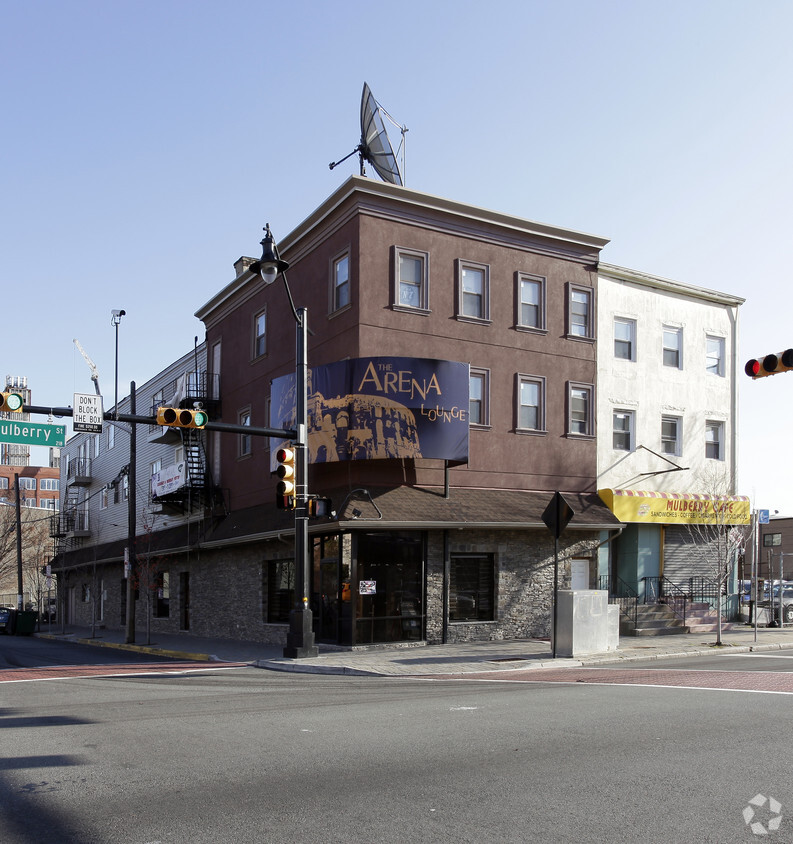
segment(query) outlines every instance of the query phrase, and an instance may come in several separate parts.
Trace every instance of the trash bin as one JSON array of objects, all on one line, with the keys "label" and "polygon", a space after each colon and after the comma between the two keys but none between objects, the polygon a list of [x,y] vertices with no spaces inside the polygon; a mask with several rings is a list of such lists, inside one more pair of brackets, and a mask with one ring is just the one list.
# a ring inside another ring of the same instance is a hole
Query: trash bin
[{"label": "trash bin", "polygon": [[23,611],[17,611],[14,626],[14,635],[29,635],[34,633],[37,617],[37,611],[25,610]]},{"label": "trash bin", "polygon": [[0,633],[4,633],[11,636],[14,632],[14,625],[16,613],[16,610],[8,607],[0,607]]}]

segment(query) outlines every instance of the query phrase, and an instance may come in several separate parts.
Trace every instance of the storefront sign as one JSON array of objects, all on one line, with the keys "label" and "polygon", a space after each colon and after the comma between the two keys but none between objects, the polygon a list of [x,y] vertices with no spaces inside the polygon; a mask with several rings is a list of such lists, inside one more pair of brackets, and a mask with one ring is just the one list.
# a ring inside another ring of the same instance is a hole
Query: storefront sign
[{"label": "storefront sign", "polygon": [[[309,429],[308,440],[310,462],[318,463],[360,459],[427,458],[445,459],[453,463],[464,463],[468,460],[469,364],[429,359],[394,357],[373,357],[347,360],[311,369],[308,402]],[[295,428],[295,376],[291,374],[274,380],[271,391],[271,427]]]},{"label": "storefront sign", "polygon": [[369,580],[359,581],[359,595],[376,595],[376,581]]},{"label": "storefront sign", "polygon": [[631,523],[748,525],[751,521],[750,499],[745,496],[712,496],[701,494],[668,493],[620,489],[603,489],[598,491],[599,496],[620,521]]}]

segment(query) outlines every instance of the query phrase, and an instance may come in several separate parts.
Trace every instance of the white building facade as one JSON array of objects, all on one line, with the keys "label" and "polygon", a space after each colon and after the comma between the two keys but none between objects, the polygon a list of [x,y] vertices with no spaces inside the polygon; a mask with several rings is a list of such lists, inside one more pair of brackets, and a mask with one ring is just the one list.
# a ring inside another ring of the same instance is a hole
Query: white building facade
[{"label": "white building facade", "polygon": [[617,542],[613,543],[608,564],[612,590],[618,583],[642,597],[651,591],[655,594],[660,580],[688,590],[693,577],[708,577],[707,565],[692,559],[687,527],[702,502],[725,496],[741,525],[749,514],[749,503],[737,490],[738,328],[741,298],[607,264],[598,265],[598,489],[603,500],[627,526]]}]

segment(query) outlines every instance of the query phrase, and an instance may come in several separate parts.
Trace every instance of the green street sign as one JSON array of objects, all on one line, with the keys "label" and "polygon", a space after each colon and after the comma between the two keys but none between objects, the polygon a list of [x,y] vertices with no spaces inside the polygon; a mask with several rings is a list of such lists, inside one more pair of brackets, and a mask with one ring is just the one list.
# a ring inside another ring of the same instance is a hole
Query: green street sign
[{"label": "green street sign", "polygon": [[0,442],[16,444],[33,445],[55,447],[64,447],[66,442],[66,426],[22,421],[11,419],[0,419]]}]

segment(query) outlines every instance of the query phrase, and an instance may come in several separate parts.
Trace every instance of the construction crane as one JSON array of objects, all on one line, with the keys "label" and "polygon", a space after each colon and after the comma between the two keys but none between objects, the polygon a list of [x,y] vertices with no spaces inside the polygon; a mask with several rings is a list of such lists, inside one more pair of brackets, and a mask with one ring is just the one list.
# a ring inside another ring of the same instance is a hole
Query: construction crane
[{"label": "construction crane", "polygon": [[101,396],[101,393],[99,383],[99,374],[95,364],[83,348],[78,339],[74,339],[73,341],[88,365],[91,371],[91,379],[94,383],[96,395]]}]

